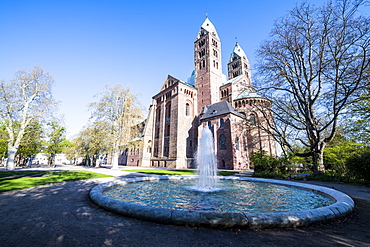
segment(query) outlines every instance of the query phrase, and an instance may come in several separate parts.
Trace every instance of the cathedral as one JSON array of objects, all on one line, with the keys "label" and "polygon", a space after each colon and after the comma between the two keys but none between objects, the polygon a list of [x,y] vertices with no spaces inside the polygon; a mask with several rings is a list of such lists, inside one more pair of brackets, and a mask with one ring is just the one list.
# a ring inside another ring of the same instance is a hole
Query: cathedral
[{"label": "cathedral", "polygon": [[266,131],[267,125],[265,119],[270,116],[271,101],[258,95],[252,85],[250,65],[245,53],[237,42],[228,61],[228,81],[222,73],[221,42],[215,27],[207,17],[201,26],[194,42],[194,71],[186,82],[169,75],[167,77],[158,93],[152,97],[152,101],[140,141],[140,148],[133,149],[125,154],[125,165],[132,166],[174,168],[196,168],[195,157],[201,133],[204,126],[208,126],[213,133],[218,169],[238,170],[250,168],[250,154],[263,149],[268,155],[276,156],[276,145],[272,136]]}]

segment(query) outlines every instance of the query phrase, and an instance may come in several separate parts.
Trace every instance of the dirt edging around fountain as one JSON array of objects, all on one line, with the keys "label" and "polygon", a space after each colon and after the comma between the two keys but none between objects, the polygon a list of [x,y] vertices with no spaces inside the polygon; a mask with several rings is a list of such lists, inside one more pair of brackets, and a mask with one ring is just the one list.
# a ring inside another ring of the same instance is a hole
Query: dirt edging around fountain
[{"label": "dirt edging around fountain", "polygon": [[331,197],[336,201],[334,204],[316,209],[288,212],[264,213],[226,213],[208,212],[186,211],[145,206],[137,204],[132,204],[116,200],[103,194],[104,190],[112,186],[129,183],[162,179],[178,179],[193,178],[196,176],[159,176],[157,177],[149,177],[131,178],[107,182],[94,187],[89,194],[91,200],[97,205],[105,209],[122,215],[163,223],[180,225],[199,226],[205,226],[221,228],[248,228],[253,229],[276,228],[285,228],[302,226],[306,226],[315,223],[319,223],[331,221],[345,216],[351,213],[354,208],[354,202],[348,195],[333,189],[310,184],[303,184],[295,182],[257,178],[245,177],[221,177],[221,179],[228,179],[258,182],[266,182],[303,188],[319,192]]}]

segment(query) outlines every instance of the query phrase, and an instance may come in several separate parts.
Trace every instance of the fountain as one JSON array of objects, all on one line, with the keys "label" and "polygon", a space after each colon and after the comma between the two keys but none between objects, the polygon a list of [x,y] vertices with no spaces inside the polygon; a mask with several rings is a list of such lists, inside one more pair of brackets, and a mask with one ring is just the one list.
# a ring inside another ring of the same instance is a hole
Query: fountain
[{"label": "fountain", "polygon": [[202,129],[202,133],[196,157],[198,181],[196,186],[192,186],[191,189],[203,192],[214,192],[220,190],[217,186],[217,166],[214,148],[214,141],[211,130],[206,126]]},{"label": "fountain", "polygon": [[[215,157],[213,136],[208,127],[204,127],[197,154],[198,176],[173,176],[139,177],[113,181],[96,186],[90,192],[90,199],[99,206],[110,211],[127,216],[158,222],[196,226],[206,226],[227,228],[238,227],[258,229],[273,227],[296,227],[335,219],[349,214],[354,209],[354,202],[350,197],[336,190],[318,186],[287,181],[235,176],[223,177],[217,177],[216,161]],[[226,185],[226,189],[221,187]]]}]

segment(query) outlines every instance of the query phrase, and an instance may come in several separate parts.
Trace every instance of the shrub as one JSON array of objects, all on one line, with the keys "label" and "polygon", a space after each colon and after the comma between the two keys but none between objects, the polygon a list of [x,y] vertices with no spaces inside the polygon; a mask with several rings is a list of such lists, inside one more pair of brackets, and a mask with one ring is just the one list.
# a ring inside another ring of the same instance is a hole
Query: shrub
[{"label": "shrub", "polygon": [[285,157],[279,158],[272,157],[268,155],[267,156],[265,151],[261,150],[262,151],[255,152],[251,154],[251,160],[253,163],[254,167],[254,171],[255,173],[276,174],[285,174],[291,165],[288,158]]},{"label": "shrub", "polygon": [[349,174],[354,177],[358,179],[364,179],[366,183],[370,183],[370,148],[363,148],[362,150],[353,155],[347,159],[346,164],[349,170]]}]

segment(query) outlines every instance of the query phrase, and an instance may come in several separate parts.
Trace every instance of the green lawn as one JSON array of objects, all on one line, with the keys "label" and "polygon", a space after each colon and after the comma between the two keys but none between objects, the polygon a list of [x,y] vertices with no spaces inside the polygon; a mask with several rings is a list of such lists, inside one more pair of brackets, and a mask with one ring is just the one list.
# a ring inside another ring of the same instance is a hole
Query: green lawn
[{"label": "green lawn", "polygon": [[66,181],[88,179],[93,178],[112,177],[108,175],[86,171],[0,171],[0,192],[16,190],[47,184],[61,182]]},{"label": "green lawn", "polygon": [[[126,170],[124,171],[134,172],[151,174],[162,175],[194,175],[196,171],[195,170],[179,169],[145,169],[141,170]],[[239,171],[218,171],[218,175],[223,176],[227,176],[239,173]]]}]

